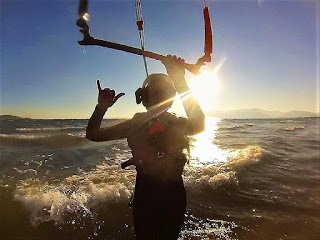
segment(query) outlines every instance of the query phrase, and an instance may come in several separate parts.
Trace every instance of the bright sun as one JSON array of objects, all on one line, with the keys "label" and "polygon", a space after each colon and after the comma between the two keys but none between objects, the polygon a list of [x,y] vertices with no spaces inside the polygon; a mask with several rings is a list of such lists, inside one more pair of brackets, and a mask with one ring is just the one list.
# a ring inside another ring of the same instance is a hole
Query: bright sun
[{"label": "bright sun", "polygon": [[190,80],[188,84],[190,88],[192,94],[198,101],[203,110],[211,110],[213,109],[217,99],[219,88],[219,81],[216,75],[216,71],[204,70],[200,70],[200,74],[195,76],[191,79]]}]

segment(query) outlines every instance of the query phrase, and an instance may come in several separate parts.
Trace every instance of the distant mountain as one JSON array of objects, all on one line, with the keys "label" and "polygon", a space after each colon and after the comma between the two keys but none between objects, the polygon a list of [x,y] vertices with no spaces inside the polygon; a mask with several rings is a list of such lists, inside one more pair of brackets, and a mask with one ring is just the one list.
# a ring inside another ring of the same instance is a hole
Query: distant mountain
[{"label": "distant mountain", "polygon": [[308,117],[319,117],[319,114],[305,111],[293,111],[285,112],[273,111],[269,111],[255,108],[253,109],[243,109],[227,111],[215,111],[208,114],[206,115],[213,116],[218,118],[239,119],[260,118],[260,119],[267,118],[287,118]]},{"label": "distant mountain", "polygon": [[10,115],[0,115],[0,120],[10,120],[25,119],[29,119],[31,118],[26,118]]},{"label": "distant mountain", "polygon": [[[270,118],[289,118],[310,117],[320,117],[319,113],[314,113],[306,111],[294,111],[284,112],[274,111],[270,111],[254,108],[252,109],[243,109],[227,111],[216,111],[208,113],[205,115],[210,116],[225,119],[248,119],[255,118],[259,119]],[[12,115],[0,115],[0,120],[9,120],[28,119],[32,119],[30,118],[20,117]]]},{"label": "distant mountain", "polygon": [[287,117],[319,117],[319,113],[317,114],[318,113],[313,113],[305,111],[288,111],[290,112],[286,112],[285,115]]}]

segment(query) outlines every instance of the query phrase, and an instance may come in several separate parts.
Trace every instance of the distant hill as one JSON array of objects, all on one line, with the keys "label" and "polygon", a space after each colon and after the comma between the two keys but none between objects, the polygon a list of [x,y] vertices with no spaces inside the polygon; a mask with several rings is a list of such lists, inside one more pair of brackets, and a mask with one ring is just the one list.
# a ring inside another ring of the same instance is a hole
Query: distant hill
[{"label": "distant hill", "polygon": [[285,115],[287,117],[319,117],[319,113],[317,114],[318,113],[313,113],[305,111],[288,111],[290,112],[286,112]]},{"label": "distant hill", "polygon": [[213,116],[218,118],[237,119],[241,119],[260,118],[260,119],[267,118],[287,118],[308,117],[319,117],[319,114],[306,111],[292,111],[286,112],[272,111],[268,111],[260,109],[255,108],[253,109],[245,109],[226,111],[215,111],[208,114],[206,115]]},{"label": "distant hill", "polygon": [[[270,111],[254,108],[252,109],[243,109],[227,111],[216,111],[208,113],[205,115],[210,116],[225,119],[249,119],[254,118],[258,119],[271,118],[291,118],[312,117],[320,117],[319,113],[314,113],[306,111],[294,111],[284,112],[274,111]],[[12,115],[0,115],[0,120],[9,120],[28,119],[32,119],[30,118],[20,117]]]},{"label": "distant hill", "polygon": [[25,119],[29,119],[31,118],[26,118],[10,115],[0,115],[0,120],[10,120]]}]

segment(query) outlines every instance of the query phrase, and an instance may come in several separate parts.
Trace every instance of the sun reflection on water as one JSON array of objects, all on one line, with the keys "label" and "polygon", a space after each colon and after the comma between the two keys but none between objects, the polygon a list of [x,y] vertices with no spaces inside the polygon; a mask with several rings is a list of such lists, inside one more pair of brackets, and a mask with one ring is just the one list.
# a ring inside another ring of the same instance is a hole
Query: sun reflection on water
[{"label": "sun reflection on water", "polygon": [[222,149],[213,142],[215,138],[218,127],[217,125],[221,120],[217,118],[210,117],[206,117],[206,126],[205,130],[201,133],[196,135],[191,139],[190,156],[190,165],[196,167],[206,166],[211,165],[219,165],[227,162],[229,155],[230,157],[230,152]]}]

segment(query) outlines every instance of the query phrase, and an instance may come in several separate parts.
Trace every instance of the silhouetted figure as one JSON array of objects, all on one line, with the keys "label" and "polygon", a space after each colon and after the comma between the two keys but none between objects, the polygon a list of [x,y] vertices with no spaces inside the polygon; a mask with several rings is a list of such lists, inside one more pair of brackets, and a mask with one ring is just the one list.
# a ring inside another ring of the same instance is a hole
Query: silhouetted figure
[{"label": "silhouetted figure", "polygon": [[[191,96],[184,77],[183,59],[168,55],[163,63],[167,70],[168,75],[162,74],[152,74],[144,81],[143,86],[136,91],[136,101],[143,104],[148,112],[135,114],[133,118],[122,122],[116,125],[100,129],[101,122],[105,113],[124,93],[116,94],[114,90],[101,88],[99,80],[97,81],[99,93],[97,105],[88,123],[86,137],[93,141],[107,141],[116,139],[127,138],[128,144],[132,151],[133,158],[121,164],[123,169],[131,164],[136,166],[137,173],[134,194],[131,204],[133,212],[133,216],[136,239],[150,240],[154,239],[169,240],[178,238],[184,219],[186,208],[186,195],[182,177],[183,168],[187,160],[185,150],[189,150],[188,135],[193,135],[204,130],[205,124],[205,117],[197,102]],[[187,118],[179,118],[167,111],[172,104],[177,91],[187,114]]]}]

